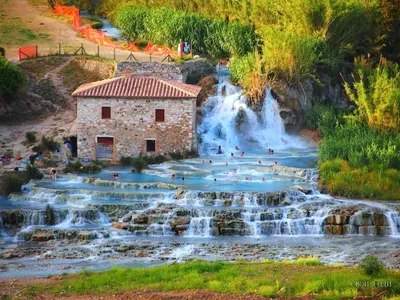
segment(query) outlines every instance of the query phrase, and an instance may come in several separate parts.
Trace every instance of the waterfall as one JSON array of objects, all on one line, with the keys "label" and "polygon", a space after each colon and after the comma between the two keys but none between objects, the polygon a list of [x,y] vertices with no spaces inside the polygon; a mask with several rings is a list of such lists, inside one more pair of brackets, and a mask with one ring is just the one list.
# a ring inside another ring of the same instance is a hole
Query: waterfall
[{"label": "waterfall", "polygon": [[394,236],[400,236],[400,229],[399,231],[400,223],[400,215],[398,212],[394,211],[388,211],[390,212],[386,212],[385,215],[388,221],[389,226],[391,231],[391,235]]},{"label": "waterfall", "polygon": [[44,212],[42,211],[34,211],[27,213],[24,217],[24,227],[26,227],[36,225],[45,225],[45,219]]},{"label": "waterfall", "polygon": [[204,106],[204,113],[202,122],[198,128],[198,133],[200,142],[200,153],[204,155],[216,153],[215,152],[219,145],[223,149],[233,149],[236,145],[244,149],[259,149],[296,147],[300,147],[304,146],[304,142],[285,133],[284,124],[279,112],[279,105],[272,95],[269,88],[266,89],[261,111],[257,113],[247,105],[247,99],[243,94],[243,90],[230,84],[228,76],[221,76],[220,81],[218,85],[216,94],[210,97]]},{"label": "waterfall", "polygon": [[194,237],[192,236],[209,237],[211,234],[210,225],[213,213],[211,210],[198,210],[197,212],[198,216],[191,219],[189,227],[185,235],[187,236]]},{"label": "waterfall", "polygon": [[54,227],[60,228],[67,229],[74,226],[78,226],[82,227],[86,225],[94,224],[98,224],[105,225],[109,224],[109,220],[107,216],[103,214],[96,210],[89,209],[85,210],[69,210],[68,214],[63,221]]}]

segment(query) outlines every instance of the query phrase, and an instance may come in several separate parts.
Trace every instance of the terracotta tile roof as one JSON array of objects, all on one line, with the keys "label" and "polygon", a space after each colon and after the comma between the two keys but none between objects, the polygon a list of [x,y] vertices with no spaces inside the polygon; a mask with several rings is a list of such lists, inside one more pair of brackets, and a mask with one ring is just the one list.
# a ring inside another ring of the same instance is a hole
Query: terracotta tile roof
[{"label": "terracotta tile roof", "polygon": [[120,98],[130,98],[135,99],[152,98],[154,99],[159,98],[170,99],[193,98],[197,97],[201,90],[201,87],[193,85],[186,84],[179,81],[153,77],[139,76],[130,76],[128,77],[122,76],[120,77],[114,78],[82,85],[72,93],[72,96],[85,97],[97,97]]}]

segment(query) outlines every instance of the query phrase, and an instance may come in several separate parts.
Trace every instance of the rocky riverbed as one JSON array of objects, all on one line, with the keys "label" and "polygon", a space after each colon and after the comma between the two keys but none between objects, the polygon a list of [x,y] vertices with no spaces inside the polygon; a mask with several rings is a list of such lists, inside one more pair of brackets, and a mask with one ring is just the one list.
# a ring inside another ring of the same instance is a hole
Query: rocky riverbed
[{"label": "rocky riverbed", "polygon": [[355,265],[359,263],[360,259],[369,254],[373,254],[377,256],[390,268],[400,269],[400,255],[398,247],[398,240],[384,237],[378,239],[371,237],[336,237],[278,238],[274,237],[258,239],[254,238],[248,238],[210,239],[206,240],[191,238],[139,237],[132,236],[122,238],[121,236],[108,239],[102,239],[95,242],[87,240],[54,240],[24,243],[17,245],[8,243],[3,240],[0,245],[0,277],[12,277],[17,276],[57,274],[85,269],[104,269],[113,265],[126,266],[147,266],[199,259],[213,261],[217,260],[234,261],[241,259],[249,261],[277,260],[294,259],[304,256],[318,256],[323,263],[340,263],[346,265]]}]

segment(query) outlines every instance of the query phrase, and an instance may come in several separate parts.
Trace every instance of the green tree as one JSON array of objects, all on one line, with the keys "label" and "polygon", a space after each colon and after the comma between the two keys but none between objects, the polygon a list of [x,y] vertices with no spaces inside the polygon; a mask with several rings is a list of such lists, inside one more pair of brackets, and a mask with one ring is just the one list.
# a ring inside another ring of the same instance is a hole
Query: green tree
[{"label": "green tree", "polygon": [[25,75],[19,68],[12,64],[4,57],[0,55],[0,100],[11,101],[15,97],[18,92],[24,85],[26,81]]}]

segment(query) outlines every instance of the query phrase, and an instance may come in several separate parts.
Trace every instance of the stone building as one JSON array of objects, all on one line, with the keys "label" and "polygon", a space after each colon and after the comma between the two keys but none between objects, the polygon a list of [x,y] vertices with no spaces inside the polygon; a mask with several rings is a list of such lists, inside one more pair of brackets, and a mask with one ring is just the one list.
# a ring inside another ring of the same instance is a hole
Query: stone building
[{"label": "stone building", "polygon": [[162,154],[175,151],[197,150],[196,120],[196,99],[201,89],[200,87],[183,83],[175,80],[143,76],[123,76],[83,85],[73,92],[72,96],[77,98],[77,145],[79,157],[87,156],[92,159],[106,159],[115,161],[125,156],[137,156],[141,154]]}]

